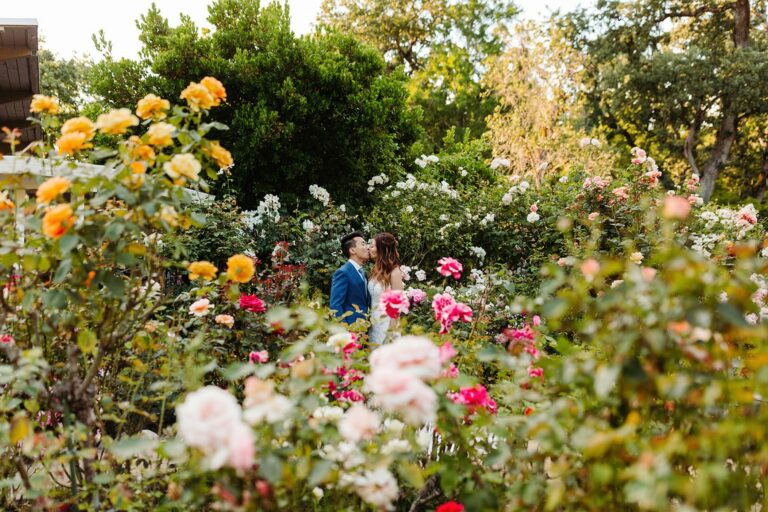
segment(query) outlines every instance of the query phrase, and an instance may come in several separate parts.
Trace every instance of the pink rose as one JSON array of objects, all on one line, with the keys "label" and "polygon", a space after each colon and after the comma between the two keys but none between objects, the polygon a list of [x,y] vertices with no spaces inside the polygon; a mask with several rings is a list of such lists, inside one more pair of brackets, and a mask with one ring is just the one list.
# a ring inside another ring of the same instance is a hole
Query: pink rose
[{"label": "pink rose", "polygon": [[230,315],[226,314],[220,314],[215,317],[215,321],[217,324],[224,325],[229,328],[233,327],[234,323],[234,319],[235,318]]},{"label": "pink rose", "polygon": [[612,193],[617,199],[622,200],[627,200],[629,197],[628,191],[628,187],[624,186],[620,187],[618,187],[612,191]]},{"label": "pink rose", "polygon": [[588,219],[591,221],[593,221],[599,217],[599,213],[597,212],[593,212],[588,215]]},{"label": "pink rose", "polygon": [[0,335],[0,343],[7,344],[14,344],[15,340],[12,335],[8,334],[4,334]]},{"label": "pink rose", "polygon": [[454,392],[448,393],[448,398],[454,402],[460,404],[467,406],[470,414],[482,409],[492,414],[497,412],[497,404],[489,395],[486,388],[480,384],[474,385],[476,386],[460,388],[459,392]]},{"label": "pink rose", "polygon": [[600,265],[595,259],[591,258],[584,261],[581,266],[581,271],[587,278],[591,280],[600,270]]},{"label": "pink rose", "polygon": [[455,279],[459,279],[463,270],[461,263],[454,259],[449,257],[442,257],[438,262],[439,266],[437,269],[440,274],[446,277],[451,276]]},{"label": "pink rose", "polygon": [[243,471],[251,469],[254,463],[255,445],[254,437],[251,428],[244,424],[237,424],[228,435],[229,460],[228,465],[234,469]]},{"label": "pink rose", "polygon": [[530,206],[530,212],[535,213],[538,211],[538,205],[535,203]]},{"label": "pink rose", "polygon": [[257,313],[264,313],[266,310],[265,303],[254,294],[253,295],[241,294],[239,304],[241,310]]},{"label": "pink rose", "polygon": [[401,336],[391,343],[380,347],[373,351],[370,356],[370,365],[372,374],[383,368],[390,368],[401,374],[408,373],[420,379],[434,379],[439,377],[442,367],[440,356],[440,349],[428,338],[417,336]]},{"label": "pink rose", "polygon": [[642,276],[645,281],[648,282],[652,282],[657,272],[657,270],[653,268],[647,267],[643,267],[641,271]]},{"label": "pink rose", "polygon": [[367,439],[371,439],[379,429],[380,425],[379,415],[371,411],[364,405],[360,404],[356,404],[349,408],[339,422],[338,427],[339,432],[347,441],[355,443]]},{"label": "pink rose", "polygon": [[666,219],[685,219],[689,214],[691,209],[691,205],[685,198],[675,195],[665,197],[662,214]]},{"label": "pink rose", "polygon": [[543,377],[543,369],[539,367],[535,367],[531,366],[528,369],[528,376],[536,378]]},{"label": "pink rose", "polygon": [[402,314],[407,314],[409,311],[410,303],[405,293],[401,290],[386,290],[381,297],[381,304],[384,306],[385,312],[390,318],[397,319]]},{"label": "pink rose", "polygon": [[373,394],[373,403],[387,412],[399,414],[406,423],[416,426],[434,422],[436,417],[437,399],[435,392],[418,378],[407,372],[402,372],[391,366],[377,368],[366,378],[365,389]]},{"label": "pink rose", "polygon": [[457,354],[457,352],[450,342],[445,342],[439,349],[439,358],[441,365],[446,363]]},{"label": "pink rose", "polygon": [[638,147],[633,147],[631,150],[631,154],[633,155],[632,162],[633,164],[638,165],[643,164],[647,160],[647,156],[646,152],[642,149]]},{"label": "pink rose", "polygon": [[414,305],[420,304],[422,302],[427,298],[427,294],[420,289],[416,288],[411,288],[407,291],[406,296],[413,301]]},{"label": "pink rose", "polygon": [[251,351],[249,354],[249,359],[251,363],[266,363],[269,359],[268,351],[266,349],[261,351]]},{"label": "pink rose", "polygon": [[532,318],[533,325],[536,327],[540,326],[541,322],[540,316],[538,315],[534,315]]},{"label": "pink rose", "polygon": [[442,372],[441,376],[445,378],[455,378],[459,375],[458,370],[455,364],[451,363],[449,367]]}]

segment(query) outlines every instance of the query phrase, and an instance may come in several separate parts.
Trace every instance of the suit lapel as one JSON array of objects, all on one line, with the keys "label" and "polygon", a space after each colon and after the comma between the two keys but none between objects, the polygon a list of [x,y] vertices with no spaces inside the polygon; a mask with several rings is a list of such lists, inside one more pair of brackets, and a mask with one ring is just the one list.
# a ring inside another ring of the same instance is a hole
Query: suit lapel
[{"label": "suit lapel", "polygon": [[350,277],[355,280],[358,284],[361,289],[362,287],[363,296],[367,302],[368,300],[368,292],[367,288],[366,283],[361,276],[355,267],[351,262],[347,262],[349,274],[350,272]]}]

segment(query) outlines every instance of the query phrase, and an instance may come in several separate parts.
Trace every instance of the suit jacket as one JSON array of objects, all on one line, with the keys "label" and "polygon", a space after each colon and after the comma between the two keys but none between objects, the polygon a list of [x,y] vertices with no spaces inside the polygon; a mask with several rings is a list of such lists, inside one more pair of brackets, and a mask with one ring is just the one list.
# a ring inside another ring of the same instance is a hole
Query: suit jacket
[{"label": "suit jacket", "polygon": [[341,320],[349,324],[353,323],[360,318],[365,318],[368,312],[369,306],[369,295],[366,283],[362,278],[352,263],[348,261],[333,274],[331,288],[330,307],[336,316],[340,317],[346,313],[352,313]]}]

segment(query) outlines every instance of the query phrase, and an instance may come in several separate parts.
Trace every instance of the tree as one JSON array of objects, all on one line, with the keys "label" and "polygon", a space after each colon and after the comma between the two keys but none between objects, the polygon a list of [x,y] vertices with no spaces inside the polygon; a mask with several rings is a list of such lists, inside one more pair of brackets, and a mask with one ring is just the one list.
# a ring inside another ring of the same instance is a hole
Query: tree
[{"label": "tree", "polygon": [[606,130],[630,146],[642,145],[663,161],[665,168],[684,173],[696,173],[701,176],[702,196],[707,200],[711,197],[718,177],[725,166],[730,164],[756,180],[760,170],[744,166],[750,160],[734,161],[734,148],[749,142],[739,138],[739,128],[768,111],[768,51],[768,39],[764,30],[755,30],[765,23],[766,2],[762,0],[707,1],[691,0],[661,0],[639,1],[601,0],[595,12],[583,10],[563,17],[575,45],[586,54],[586,94],[589,122]]},{"label": "tree", "polygon": [[52,51],[46,48],[41,48],[38,52],[38,60],[40,72],[40,85],[41,93],[58,97],[63,107],[72,110],[76,110],[82,105],[85,79],[89,69],[92,64],[89,59],[83,58],[60,59]]},{"label": "tree", "polygon": [[411,103],[420,106],[424,112],[423,123],[427,137],[426,142],[433,147],[440,146],[445,133],[452,127],[457,127],[456,136],[461,140],[465,131],[479,137],[486,129],[485,119],[493,110],[496,100],[482,85],[481,78],[486,69],[486,59],[502,53],[509,23],[518,11],[510,0],[324,0],[320,17],[321,23],[356,36],[378,48],[392,69],[402,66],[411,78],[409,86]]},{"label": "tree", "polygon": [[[486,135],[493,147],[494,155],[510,159],[510,173],[532,175],[537,184],[545,174],[560,173],[574,162],[574,156],[585,151],[579,144],[586,134],[578,125],[583,118],[583,105],[578,94],[583,78],[583,58],[562,37],[556,24],[528,22],[518,24],[505,52],[489,61],[489,69],[483,81],[497,98],[498,104],[493,113],[487,120],[489,130]],[[592,167],[608,168],[610,164],[607,152],[589,151]]]},{"label": "tree", "polygon": [[221,143],[232,151],[236,163],[228,186],[214,192],[233,191],[243,209],[254,208],[264,193],[279,193],[284,205],[307,195],[308,186],[316,183],[328,189],[336,201],[361,205],[369,178],[381,172],[398,173],[408,148],[419,137],[418,112],[408,107],[404,73],[386,73],[385,62],[375,49],[350,36],[331,31],[308,38],[298,38],[291,32],[288,7],[273,3],[263,8],[257,0],[219,0],[209,7],[209,20],[214,30],[201,32],[188,17],[182,17],[180,26],[172,28],[154,5],[137,23],[143,45],[139,60],[112,60],[108,52],[94,71],[92,92],[113,105],[133,103],[150,90],[175,99],[190,82],[208,75],[219,77],[229,92],[226,105],[215,112],[215,119],[230,126],[230,131],[221,133]]}]

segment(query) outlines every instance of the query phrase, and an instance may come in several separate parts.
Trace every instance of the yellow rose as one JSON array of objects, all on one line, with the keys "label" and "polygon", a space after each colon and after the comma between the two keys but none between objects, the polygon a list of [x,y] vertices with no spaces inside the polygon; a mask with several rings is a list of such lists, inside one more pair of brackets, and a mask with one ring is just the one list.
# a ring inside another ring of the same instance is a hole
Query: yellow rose
[{"label": "yellow rose", "polygon": [[200,278],[210,281],[216,277],[217,267],[209,262],[207,261],[198,261],[190,264],[188,268],[190,281]]},{"label": "yellow rose", "polygon": [[167,175],[173,179],[186,178],[196,182],[199,178],[199,173],[201,169],[201,164],[192,154],[188,153],[176,154],[169,162],[164,163],[164,169]]},{"label": "yellow rose", "polygon": [[71,132],[73,133],[64,134],[57,140],[56,145],[60,153],[68,155],[74,155],[75,153],[84,149],[92,147],[92,144],[88,143],[87,134],[80,132]]},{"label": "yellow rose", "polygon": [[154,149],[150,146],[142,143],[141,139],[137,136],[134,135],[129,138],[126,144],[129,149],[129,155],[131,159],[136,160],[146,161],[151,163],[155,160],[156,156]]},{"label": "yellow rose", "polygon": [[205,110],[209,109],[216,104],[216,99],[204,85],[193,82],[192,81],[185,90],[181,93],[180,97],[186,100],[190,108],[194,110],[205,109]]},{"label": "yellow rose", "polygon": [[212,142],[206,152],[216,161],[217,165],[221,168],[225,168],[231,166],[233,163],[233,159],[230,152],[224,148],[217,142]]},{"label": "yellow rose", "polygon": [[57,176],[50,178],[40,185],[36,193],[37,201],[38,204],[48,204],[57,197],[69,190],[71,183],[68,179],[60,176]]},{"label": "yellow rose", "polygon": [[14,202],[8,198],[8,191],[2,191],[0,194],[0,211],[4,211],[13,210],[15,206]]},{"label": "yellow rose", "polygon": [[170,105],[169,101],[161,98],[153,94],[148,94],[138,102],[136,113],[140,118],[145,120],[151,118],[158,120],[166,119],[166,111],[170,109]]},{"label": "yellow rose", "polygon": [[124,108],[119,109],[114,109],[107,113],[98,116],[96,126],[103,134],[120,135],[126,132],[129,127],[138,125],[139,119],[131,113],[130,109]]},{"label": "yellow rose", "polygon": [[151,124],[147,132],[147,142],[152,145],[159,146],[166,146],[172,144],[173,140],[173,133],[175,129],[174,125],[162,122]]},{"label": "yellow rose", "polygon": [[179,225],[179,219],[178,214],[175,209],[171,206],[164,206],[161,210],[159,214],[160,219],[165,222],[169,225],[175,227]]},{"label": "yellow rose", "polygon": [[242,254],[238,254],[229,258],[227,264],[227,275],[230,280],[241,283],[246,283],[251,280],[255,272],[255,266],[252,259]]},{"label": "yellow rose", "polygon": [[67,120],[61,128],[61,134],[66,135],[74,133],[81,133],[85,135],[85,141],[89,141],[94,137],[96,128],[92,121],[86,117],[78,117]]},{"label": "yellow rose", "polygon": [[57,239],[63,235],[74,225],[75,219],[73,215],[73,211],[70,205],[65,203],[47,209],[43,218],[42,227],[43,233],[50,238]]},{"label": "yellow rose", "polygon": [[226,101],[227,97],[226,90],[221,82],[215,78],[207,76],[201,80],[201,85],[203,85],[213,97],[213,106],[219,106],[221,102]]},{"label": "yellow rose", "polygon": [[58,114],[60,109],[58,99],[54,97],[38,94],[34,94],[30,107],[30,112],[35,113],[39,113]]}]

